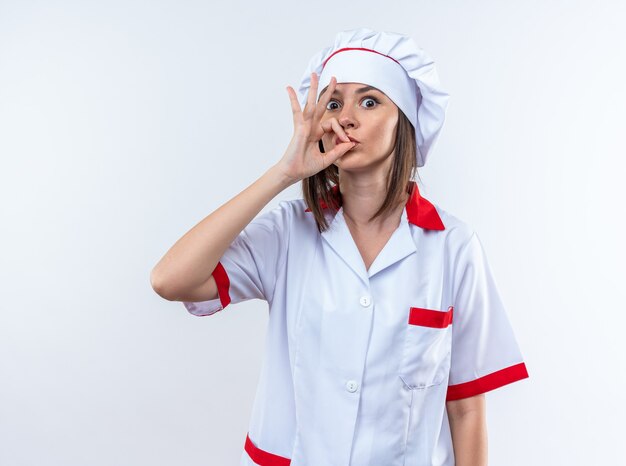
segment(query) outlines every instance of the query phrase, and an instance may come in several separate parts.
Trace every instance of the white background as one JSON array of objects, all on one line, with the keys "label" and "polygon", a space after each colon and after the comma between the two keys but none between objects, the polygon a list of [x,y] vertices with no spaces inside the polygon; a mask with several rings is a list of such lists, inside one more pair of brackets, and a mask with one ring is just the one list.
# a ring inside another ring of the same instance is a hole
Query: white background
[{"label": "white background", "polygon": [[[210,317],[193,317],[180,303],[163,300],[150,287],[149,272],[170,246],[195,224],[249,185],[281,157],[293,132],[287,85],[297,88],[310,56],[332,43],[336,32],[361,26],[408,34],[435,59],[442,84],[451,95],[446,123],[436,147],[421,173],[423,196],[470,224],[482,239],[531,377],[487,393],[490,466],[623,464],[625,307],[624,134],[626,117],[625,8],[621,1],[424,1],[294,2],[106,1],[0,1],[0,465],[5,466],[177,466],[238,465],[262,360],[267,319],[267,302],[256,300],[240,303]],[[263,211],[276,206],[279,200],[302,197],[298,183],[276,197]]]}]

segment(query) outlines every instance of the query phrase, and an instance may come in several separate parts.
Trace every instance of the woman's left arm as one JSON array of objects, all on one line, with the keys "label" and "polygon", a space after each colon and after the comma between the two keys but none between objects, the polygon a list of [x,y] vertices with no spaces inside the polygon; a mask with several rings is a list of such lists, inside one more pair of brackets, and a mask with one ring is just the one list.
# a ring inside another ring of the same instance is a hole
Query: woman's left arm
[{"label": "woman's left arm", "polygon": [[450,426],[455,458],[455,466],[487,466],[488,451],[487,444],[487,433],[485,403],[485,393],[474,396],[446,402],[446,407]]}]

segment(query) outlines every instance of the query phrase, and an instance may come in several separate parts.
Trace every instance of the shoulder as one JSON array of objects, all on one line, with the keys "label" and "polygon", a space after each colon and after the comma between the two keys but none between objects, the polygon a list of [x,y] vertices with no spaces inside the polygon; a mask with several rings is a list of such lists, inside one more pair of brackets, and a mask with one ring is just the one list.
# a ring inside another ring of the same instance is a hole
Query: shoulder
[{"label": "shoulder", "polygon": [[279,211],[288,213],[291,215],[297,214],[301,209],[303,212],[306,207],[303,199],[288,199],[284,200],[281,200],[272,208],[267,211]]},{"label": "shoulder", "polygon": [[449,259],[458,265],[465,263],[474,264],[486,262],[486,253],[482,242],[476,230],[464,220],[440,207],[435,206],[446,229],[440,232],[445,234],[444,239],[446,254]]},{"label": "shoulder", "polygon": [[294,215],[298,210],[292,201],[281,200],[276,205],[265,208],[251,220],[243,231],[243,236],[255,234],[258,232],[264,231],[270,234],[287,234],[293,221]]},{"label": "shoulder", "polygon": [[295,199],[282,200],[278,202],[278,208],[280,208],[288,211],[294,214],[296,214],[300,211],[304,212],[306,208],[305,204],[304,199],[299,198]]},{"label": "shoulder", "polygon": [[293,200],[281,200],[276,204],[273,207],[267,208],[259,214],[257,216],[254,220],[257,220],[263,218],[268,218],[281,219],[283,222],[290,221],[296,216],[297,216],[300,209],[300,199]]},{"label": "shoulder", "polygon": [[[298,198],[296,199],[279,201],[279,208],[289,213],[292,224],[295,224],[303,226],[316,226],[314,215],[312,214],[303,198]],[[333,214],[329,208],[326,215],[332,218]]]},{"label": "shoulder", "polygon": [[272,224],[274,228],[289,230],[316,227],[314,216],[307,209],[304,199],[298,198],[299,199],[280,200],[278,204],[262,213],[253,220],[256,223]]},{"label": "shoulder", "polygon": [[454,235],[468,238],[474,234],[475,232],[474,228],[464,219],[444,209],[435,203],[435,207],[444,225],[448,235]]},{"label": "shoulder", "polygon": [[439,232],[445,243],[446,248],[452,251],[458,251],[462,249],[476,238],[476,231],[466,220],[448,211],[437,204],[433,203],[434,206],[445,228]]},{"label": "shoulder", "polygon": [[274,216],[282,219],[285,227],[286,226],[290,225],[297,221],[304,216],[304,200],[300,199],[293,199],[289,200],[280,200],[276,206],[268,211],[267,213],[271,212]]}]

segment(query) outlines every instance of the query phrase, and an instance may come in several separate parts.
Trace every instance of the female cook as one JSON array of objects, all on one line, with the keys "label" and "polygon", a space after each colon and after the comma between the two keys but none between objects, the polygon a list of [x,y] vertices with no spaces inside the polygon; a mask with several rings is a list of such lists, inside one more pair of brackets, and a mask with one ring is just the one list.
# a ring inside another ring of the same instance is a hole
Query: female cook
[{"label": "female cook", "polygon": [[[288,86],[295,132],[283,156],[258,179],[187,232],[156,265],[151,275],[153,288],[166,299],[182,301],[191,314],[205,317],[241,301],[257,298],[268,301],[269,315],[264,361],[240,465],[291,466],[443,466],[488,464],[484,393],[529,376],[479,238],[466,223],[422,197],[413,177],[432,151],[443,124],[449,95],[441,89],[433,60],[406,35],[362,28],[338,33],[333,44],[312,57],[297,92]],[[303,198],[280,202],[278,207],[257,215],[280,191],[301,180]]]}]

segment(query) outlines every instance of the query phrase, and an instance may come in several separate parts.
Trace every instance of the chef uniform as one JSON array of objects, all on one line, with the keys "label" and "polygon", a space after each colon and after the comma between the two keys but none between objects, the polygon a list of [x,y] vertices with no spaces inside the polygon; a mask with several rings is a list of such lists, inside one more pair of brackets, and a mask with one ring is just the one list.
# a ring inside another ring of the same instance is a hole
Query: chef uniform
[{"label": "chef uniform", "polygon": [[[187,311],[196,316],[210,316],[232,304],[255,298],[268,301],[269,316],[264,360],[240,465],[287,466],[454,466],[455,460],[445,401],[474,396],[529,377],[479,237],[466,223],[425,199],[412,180],[399,225],[368,270],[352,237],[344,217],[339,185],[334,186],[331,206],[319,201],[330,227],[320,234],[314,217],[303,199],[285,201],[251,221],[224,253],[213,272],[219,297],[205,302],[184,302]],[[339,33],[333,45],[314,56],[302,80],[299,97],[304,105],[313,70],[320,75],[318,94],[334,75],[338,82],[365,82],[381,90],[394,101],[413,123],[416,133],[418,167],[424,164],[442,126],[448,97],[440,88],[433,61],[406,36],[363,28]]]}]

